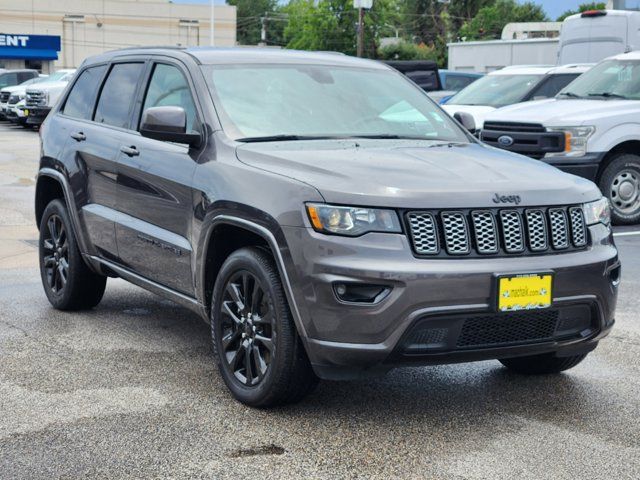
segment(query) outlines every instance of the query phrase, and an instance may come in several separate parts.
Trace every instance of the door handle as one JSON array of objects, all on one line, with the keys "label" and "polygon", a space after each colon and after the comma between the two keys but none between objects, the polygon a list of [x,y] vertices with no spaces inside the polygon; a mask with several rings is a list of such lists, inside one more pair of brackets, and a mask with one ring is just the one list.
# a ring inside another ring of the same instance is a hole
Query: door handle
[{"label": "door handle", "polygon": [[86,135],[82,132],[75,132],[70,135],[72,138],[79,142],[87,140],[86,139]]},{"label": "door handle", "polygon": [[129,156],[130,157],[132,157],[140,155],[140,153],[135,146],[127,147],[126,146],[121,148],[121,152]]}]

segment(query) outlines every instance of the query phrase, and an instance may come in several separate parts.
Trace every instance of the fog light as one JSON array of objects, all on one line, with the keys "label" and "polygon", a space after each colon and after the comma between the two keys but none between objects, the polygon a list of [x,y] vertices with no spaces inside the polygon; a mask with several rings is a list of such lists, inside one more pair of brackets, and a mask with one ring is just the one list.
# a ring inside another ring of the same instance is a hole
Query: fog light
[{"label": "fog light", "polygon": [[385,298],[390,293],[391,289],[390,287],[383,285],[352,283],[340,283],[342,282],[333,284],[334,291],[336,296],[340,301],[352,303],[363,303],[374,304],[379,302]]}]

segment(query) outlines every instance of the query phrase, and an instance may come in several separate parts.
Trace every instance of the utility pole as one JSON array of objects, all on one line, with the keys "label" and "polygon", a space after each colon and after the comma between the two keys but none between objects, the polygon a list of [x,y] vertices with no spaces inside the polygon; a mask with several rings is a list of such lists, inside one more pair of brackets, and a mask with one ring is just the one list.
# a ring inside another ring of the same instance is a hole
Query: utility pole
[{"label": "utility pole", "polygon": [[261,18],[261,40],[259,45],[262,46],[266,46],[267,44],[267,30],[268,12],[265,12],[265,16]]},{"label": "utility pole", "polygon": [[364,8],[360,7],[358,10],[358,21],[357,44],[357,57],[363,57],[364,43]]},{"label": "utility pole", "polygon": [[364,57],[364,9],[371,9],[373,5],[373,0],[353,0],[353,4],[354,8],[358,9],[357,39],[357,57]]}]

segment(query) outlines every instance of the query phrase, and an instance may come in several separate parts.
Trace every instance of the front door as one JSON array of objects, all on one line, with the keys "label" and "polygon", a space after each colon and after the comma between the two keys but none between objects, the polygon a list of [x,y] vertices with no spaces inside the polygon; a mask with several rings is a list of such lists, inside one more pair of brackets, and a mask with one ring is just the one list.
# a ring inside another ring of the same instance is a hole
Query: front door
[{"label": "front door", "polygon": [[[195,156],[197,152],[185,145],[145,138],[133,131],[123,144],[118,159],[117,208],[122,217],[116,222],[116,233],[121,261],[124,266],[147,278],[172,289],[192,296],[194,292],[192,268],[192,246],[189,234],[193,215],[192,179],[196,168]],[[141,112],[148,108],[158,106],[180,106],[187,112],[187,131],[199,131],[200,124],[187,74],[178,63],[154,63],[143,97]]]}]

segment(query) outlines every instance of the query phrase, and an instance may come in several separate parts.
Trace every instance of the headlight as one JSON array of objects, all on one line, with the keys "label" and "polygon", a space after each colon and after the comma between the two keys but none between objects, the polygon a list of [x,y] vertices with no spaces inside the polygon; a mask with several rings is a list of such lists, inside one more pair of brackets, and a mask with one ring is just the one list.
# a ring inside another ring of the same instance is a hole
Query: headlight
[{"label": "headlight", "polygon": [[330,233],[348,236],[358,236],[370,232],[378,232],[401,233],[401,228],[397,213],[392,210],[355,207],[348,207],[309,203],[305,206],[312,225],[317,232]]},{"label": "headlight", "polygon": [[605,197],[603,197],[596,201],[584,204],[583,207],[586,225],[593,225],[599,223],[609,226],[611,221],[610,212],[610,205],[609,200]]},{"label": "headlight", "polygon": [[565,148],[563,152],[553,153],[547,153],[546,157],[559,156],[579,157],[585,155],[587,148],[587,141],[595,131],[595,126],[582,126],[580,127],[556,127],[546,129],[552,132],[560,132],[564,133],[565,139]]},{"label": "headlight", "polygon": [[26,98],[26,94],[19,94],[18,97],[19,100],[24,100]]}]

